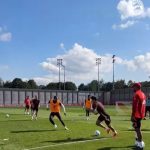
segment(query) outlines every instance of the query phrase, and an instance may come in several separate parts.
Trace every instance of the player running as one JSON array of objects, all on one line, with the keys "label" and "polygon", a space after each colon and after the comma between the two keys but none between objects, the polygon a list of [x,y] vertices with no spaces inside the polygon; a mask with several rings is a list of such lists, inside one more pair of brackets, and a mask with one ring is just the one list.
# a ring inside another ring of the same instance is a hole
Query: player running
[{"label": "player running", "polygon": [[141,90],[141,84],[139,83],[135,83],[132,87],[134,91],[133,100],[132,107],[132,111],[131,120],[133,124],[133,128],[135,129],[136,137],[135,145],[138,147],[143,148],[145,145],[143,141],[142,141],[143,139],[141,131],[141,120],[144,118],[145,114],[146,101],[146,97],[144,93]]},{"label": "player running", "polygon": [[[107,131],[108,134],[110,131],[110,129],[113,133],[113,137],[115,137],[117,134],[116,130],[111,126],[111,121],[110,117],[106,112],[102,103],[96,100],[98,99],[94,96],[91,97],[92,101],[92,112],[95,114],[99,114],[99,117],[97,118],[96,125],[101,127]],[[106,126],[103,124],[102,125],[103,120],[105,122]]]},{"label": "player running", "polygon": [[30,100],[29,96],[27,96],[24,101],[25,107],[25,114],[29,114],[27,115],[31,114],[29,112],[30,104]]},{"label": "player running", "polygon": [[62,107],[64,112],[64,115],[66,115],[66,112],[65,107],[57,97],[58,96],[54,96],[54,99],[51,99],[49,104],[50,106],[50,111],[51,111],[49,116],[49,120],[54,126],[54,128],[57,128],[57,126],[54,122],[53,118],[55,117],[53,116],[57,116],[57,117],[60,121],[66,130],[68,130],[68,129],[65,125],[65,124],[62,119],[60,113],[60,107]]},{"label": "player running", "polygon": [[89,94],[87,99],[85,99],[85,103],[83,107],[84,108],[85,106],[86,115],[86,119],[89,120],[90,111],[92,104],[91,96]]},{"label": "player running", "polygon": [[37,96],[35,96],[31,101],[31,107],[32,119],[30,120],[36,119],[37,121],[38,109],[40,105],[40,100],[37,99]]}]

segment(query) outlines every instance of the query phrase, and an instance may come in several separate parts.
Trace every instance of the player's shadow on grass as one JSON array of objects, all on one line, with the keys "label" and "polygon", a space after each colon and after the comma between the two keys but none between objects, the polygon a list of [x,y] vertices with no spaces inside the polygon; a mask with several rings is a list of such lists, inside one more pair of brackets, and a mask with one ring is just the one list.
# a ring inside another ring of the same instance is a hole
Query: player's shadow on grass
[{"label": "player's shadow on grass", "polygon": [[[81,142],[84,141],[82,142],[87,141],[90,140],[88,141],[92,140],[91,141],[95,139],[87,138],[72,138],[68,137],[67,139],[59,140],[55,140],[43,141],[40,143],[45,143],[49,142],[56,143],[63,143],[76,142]],[[105,139],[105,137],[100,137],[102,138],[94,138],[97,139]]]},{"label": "player's shadow on grass", "polygon": [[120,149],[125,150],[130,148],[130,150],[142,150],[144,149],[140,149],[134,146],[128,146],[126,147],[105,147],[97,149],[98,150],[111,150],[113,149],[118,150],[122,150]]},{"label": "player's shadow on grass", "polygon": [[8,118],[8,120],[1,120],[0,122],[11,122],[14,121],[12,122],[23,121],[32,121],[28,119],[20,120],[13,120]]},{"label": "player's shadow on grass", "polygon": [[[11,131],[11,133],[23,133],[36,132],[41,132],[54,131],[58,131],[54,129],[49,130],[48,128],[48,130],[46,129],[44,130],[25,130],[15,131]],[[59,131],[60,131],[60,130],[59,129]]]},{"label": "player's shadow on grass", "polygon": [[[129,129],[127,130],[123,130],[121,131],[125,131],[132,132],[136,130],[132,129]],[[141,129],[141,131],[146,131],[150,132],[150,129]]]}]

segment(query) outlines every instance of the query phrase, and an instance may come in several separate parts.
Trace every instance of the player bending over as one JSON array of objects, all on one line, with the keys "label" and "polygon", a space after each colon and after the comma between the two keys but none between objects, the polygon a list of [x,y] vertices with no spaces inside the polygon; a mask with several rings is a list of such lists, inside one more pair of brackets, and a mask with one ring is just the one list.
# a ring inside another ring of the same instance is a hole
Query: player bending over
[{"label": "player bending over", "polygon": [[60,107],[62,107],[64,111],[64,115],[66,115],[65,107],[55,95],[54,98],[55,99],[51,99],[49,104],[50,106],[50,111],[51,111],[49,116],[49,120],[54,126],[54,128],[57,128],[57,126],[54,122],[53,118],[55,117],[53,116],[57,116],[57,117],[62,124],[65,128],[67,131],[68,129],[65,125],[65,124],[62,119],[60,113]]},{"label": "player bending over", "polygon": [[[91,97],[92,101],[92,112],[95,114],[99,114],[99,117],[97,118],[96,125],[101,127],[107,131],[108,134],[110,131],[110,129],[113,133],[113,137],[115,137],[117,134],[116,130],[111,126],[111,121],[110,117],[106,112],[102,103],[96,100],[98,99],[94,96]],[[105,122],[106,126],[103,124],[102,125],[103,120]]]}]

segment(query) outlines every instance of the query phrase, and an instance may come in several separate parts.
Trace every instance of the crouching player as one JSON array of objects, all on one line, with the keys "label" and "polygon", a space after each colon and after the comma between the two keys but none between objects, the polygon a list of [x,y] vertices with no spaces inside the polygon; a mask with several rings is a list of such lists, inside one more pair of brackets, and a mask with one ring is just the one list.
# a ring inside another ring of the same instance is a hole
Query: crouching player
[{"label": "crouching player", "polygon": [[49,116],[49,120],[54,126],[54,128],[57,128],[57,126],[54,122],[53,118],[55,117],[53,116],[56,116],[62,124],[67,131],[68,129],[65,125],[65,124],[62,119],[60,113],[60,107],[62,107],[64,111],[64,115],[66,115],[65,107],[60,101],[57,97],[58,96],[54,96],[54,99],[51,99],[49,104],[50,106],[50,110],[51,112]]},{"label": "crouching player", "polygon": [[[110,117],[106,112],[102,103],[96,100],[98,99],[94,96],[91,97],[92,101],[92,109],[91,111],[95,114],[99,114],[99,117],[97,118],[96,125],[101,127],[107,131],[108,134],[110,131],[110,129],[113,133],[113,137],[115,137],[117,134],[116,130],[111,126],[111,121]],[[106,126],[103,124],[102,125],[103,120],[105,122]]]}]

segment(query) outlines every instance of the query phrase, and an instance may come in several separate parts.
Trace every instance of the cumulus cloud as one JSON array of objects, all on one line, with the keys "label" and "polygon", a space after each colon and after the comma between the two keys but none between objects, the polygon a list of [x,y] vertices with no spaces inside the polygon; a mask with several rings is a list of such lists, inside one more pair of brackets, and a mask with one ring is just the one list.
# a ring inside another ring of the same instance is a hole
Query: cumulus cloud
[{"label": "cumulus cloud", "polygon": [[[114,24],[112,27],[114,29],[124,29],[132,26],[136,23],[137,23],[138,20],[142,18],[150,17],[150,8],[145,8],[144,6],[144,2],[143,4],[142,0],[120,0],[117,6],[117,9],[120,14],[121,22],[119,25]],[[125,23],[122,23],[123,22]]]},{"label": "cumulus cloud", "polygon": [[119,24],[119,25],[114,24],[112,27],[114,30],[117,29],[125,29],[132,26],[136,23],[138,22],[133,20],[132,21],[128,20],[127,22]]},{"label": "cumulus cloud", "polygon": [[0,28],[0,42],[7,42],[11,41],[12,37],[12,33],[11,32],[7,32],[5,28],[1,27]]},{"label": "cumulus cloud", "polygon": [[[47,70],[47,75],[46,75],[42,77],[38,77],[32,78],[39,84],[37,85],[43,84],[47,84],[51,82],[58,82],[59,78],[58,73],[59,75],[59,70],[57,64],[57,59],[62,59],[62,64],[65,65],[66,79],[66,81],[70,81],[75,83],[78,85],[82,83],[88,83],[92,81],[93,80],[97,80],[98,76],[98,67],[96,64],[96,58],[101,58],[101,63],[99,67],[100,73],[100,79],[104,79],[106,81],[112,81],[112,73],[113,69],[112,62],[112,54],[109,54],[99,55],[92,49],[87,48],[77,43],[75,43],[72,48],[65,52],[65,54],[59,55],[55,57],[51,57],[40,63],[40,65],[46,72]],[[143,75],[147,75],[146,76],[150,74],[150,53],[147,53],[143,55],[138,55],[133,58],[133,59],[129,60],[116,56],[115,59],[115,69],[116,79],[123,79],[127,78],[126,80],[131,80],[129,79],[135,80],[135,78],[139,78],[136,72],[140,70],[143,74]],[[62,66],[60,69],[60,79],[62,83],[64,80],[64,69]],[[128,74],[132,75],[128,78]],[[121,73],[118,68],[121,68]]]},{"label": "cumulus cloud", "polygon": [[[81,45],[77,43],[75,43],[71,49],[70,49],[63,55],[56,56],[55,58],[47,58],[46,61],[45,61],[41,63],[40,64],[43,69],[48,71],[50,75],[48,77],[49,81],[54,82],[58,82],[58,72],[59,70],[57,64],[57,59],[62,59],[62,64],[65,65],[66,77],[66,81],[72,81],[76,83],[89,82],[93,80],[97,80],[98,66],[96,66],[96,58],[101,58],[101,63],[99,67],[100,71],[100,78],[102,78],[108,73],[112,72],[112,56],[111,54],[99,55],[94,52],[94,50],[86,48]],[[64,72],[63,67],[61,67],[61,82],[63,82],[63,78]],[[118,60],[117,63],[120,62],[121,59],[117,57],[115,58]]]},{"label": "cumulus cloud", "polygon": [[140,0],[122,0],[118,3],[117,8],[120,13],[121,17],[122,20],[134,17],[142,17],[146,16],[146,14],[148,15],[146,10],[145,10],[143,2]]},{"label": "cumulus cloud", "polygon": [[150,53],[146,53],[145,55],[139,55],[134,57],[133,60],[127,60],[129,61],[126,60],[122,61],[122,64],[126,66],[127,66],[128,70],[131,71],[135,71],[140,70],[144,72],[142,73],[150,74]]}]

